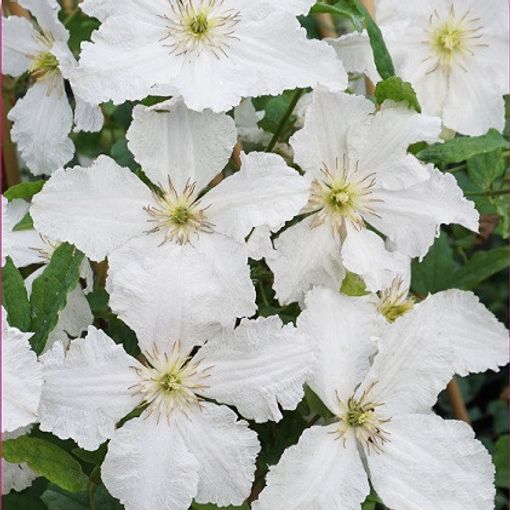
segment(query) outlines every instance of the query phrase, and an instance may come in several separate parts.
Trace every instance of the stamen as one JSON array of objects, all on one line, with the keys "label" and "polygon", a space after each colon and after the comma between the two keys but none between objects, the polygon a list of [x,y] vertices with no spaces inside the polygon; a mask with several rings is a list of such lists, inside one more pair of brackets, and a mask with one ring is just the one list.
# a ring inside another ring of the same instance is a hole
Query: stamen
[{"label": "stamen", "polygon": [[410,311],[414,306],[415,302],[414,297],[408,296],[408,292],[403,283],[402,278],[398,277],[393,280],[393,281],[390,287],[378,293],[378,298],[377,309],[389,322],[393,322],[398,318]]}]

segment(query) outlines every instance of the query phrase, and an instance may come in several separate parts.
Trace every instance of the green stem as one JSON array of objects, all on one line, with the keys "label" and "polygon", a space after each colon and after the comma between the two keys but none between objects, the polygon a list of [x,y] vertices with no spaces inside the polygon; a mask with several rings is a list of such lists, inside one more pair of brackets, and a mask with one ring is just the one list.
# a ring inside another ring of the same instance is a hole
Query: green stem
[{"label": "green stem", "polygon": [[276,131],[266,149],[266,152],[271,152],[276,145],[281,135],[297,104],[304,92],[304,89],[297,89],[295,92],[287,110],[281,120],[278,126]]},{"label": "green stem", "polygon": [[483,197],[484,196],[488,197],[505,195],[510,193],[510,189],[504,189],[502,190],[493,191],[481,192],[477,192],[465,193],[465,196],[471,196],[475,197],[479,196]]}]

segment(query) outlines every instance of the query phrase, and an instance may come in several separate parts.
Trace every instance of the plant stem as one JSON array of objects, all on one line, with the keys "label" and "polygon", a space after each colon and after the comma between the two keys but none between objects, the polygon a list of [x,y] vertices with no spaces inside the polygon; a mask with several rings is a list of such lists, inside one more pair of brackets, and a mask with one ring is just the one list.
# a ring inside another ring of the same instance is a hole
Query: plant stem
[{"label": "plant stem", "polygon": [[481,197],[485,196],[489,197],[494,196],[498,196],[505,195],[510,193],[510,189],[504,189],[502,190],[491,191],[483,192],[469,192],[465,193],[465,196],[481,196]]},{"label": "plant stem", "polygon": [[273,137],[267,147],[265,152],[271,152],[276,145],[281,135],[297,104],[304,92],[304,89],[297,89],[295,92],[287,110],[281,120]]},{"label": "plant stem", "polygon": [[470,419],[458,381],[456,377],[454,376],[448,385],[447,388],[448,397],[452,408],[453,415],[456,419],[461,420],[467,423],[470,423]]},{"label": "plant stem", "polygon": [[69,24],[74,18],[78,12],[79,11],[79,7],[77,7],[64,19],[63,24],[67,28]]}]

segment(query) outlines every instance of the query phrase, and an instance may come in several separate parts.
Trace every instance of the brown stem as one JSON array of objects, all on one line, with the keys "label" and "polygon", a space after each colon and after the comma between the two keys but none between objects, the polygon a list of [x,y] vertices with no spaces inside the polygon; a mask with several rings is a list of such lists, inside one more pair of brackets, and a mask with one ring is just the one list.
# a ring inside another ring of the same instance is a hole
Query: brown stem
[{"label": "brown stem", "polygon": [[241,168],[241,153],[243,150],[242,142],[239,140],[235,146],[231,157],[231,161],[234,167],[238,170]]},{"label": "brown stem", "polygon": [[447,392],[448,396],[452,409],[453,416],[457,419],[465,422],[470,424],[470,419],[469,414],[466,407],[460,386],[456,377],[454,376],[450,382],[447,387]]},{"label": "brown stem", "polygon": [[30,16],[28,12],[28,11],[23,8],[14,0],[7,0],[4,4],[4,10],[7,9],[8,13],[12,15],[20,16],[24,17],[28,17]]},{"label": "brown stem", "polygon": [[332,15],[327,13],[317,13],[316,16],[318,27],[319,33],[322,38],[335,38],[338,36]]}]

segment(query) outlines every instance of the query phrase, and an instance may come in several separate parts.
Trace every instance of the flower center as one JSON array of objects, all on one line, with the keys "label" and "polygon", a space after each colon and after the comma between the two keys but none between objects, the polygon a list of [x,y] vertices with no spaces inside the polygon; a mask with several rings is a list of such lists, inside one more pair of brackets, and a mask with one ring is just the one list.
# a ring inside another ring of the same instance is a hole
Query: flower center
[{"label": "flower center", "polygon": [[213,231],[213,225],[207,221],[206,212],[207,207],[202,208],[195,192],[196,184],[187,184],[182,194],[178,194],[169,177],[168,191],[160,193],[154,193],[156,206],[151,205],[144,208],[150,217],[149,222],[156,224],[148,233],[164,232],[164,239],[161,244],[172,241],[182,245],[191,242],[192,235],[197,235],[201,232],[209,233]]},{"label": "flower center", "polygon": [[448,68],[454,63],[456,63],[465,69],[463,60],[465,56],[473,56],[477,48],[488,46],[481,41],[483,37],[482,33],[483,27],[479,25],[480,18],[474,17],[468,9],[461,17],[456,14],[454,5],[452,4],[447,14],[441,15],[436,9],[429,18],[429,24],[426,30],[427,35],[426,40],[422,42],[432,49],[431,53],[424,61],[430,61],[432,66],[429,74],[440,67]]},{"label": "flower center", "polygon": [[408,291],[404,287],[403,283],[400,277],[394,279],[390,287],[378,293],[377,309],[389,322],[393,322],[398,318],[410,311],[414,307],[415,301],[413,297],[408,297]]},{"label": "flower center", "polygon": [[172,3],[170,12],[162,17],[167,21],[168,34],[164,39],[165,45],[171,48],[170,54],[181,55],[200,56],[204,51],[209,52],[218,58],[228,55],[228,51],[234,41],[239,39],[236,35],[237,26],[241,20],[241,16],[239,12],[226,6],[224,0],[180,0]]},{"label": "flower center", "polygon": [[207,377],[207,369],[202,366],[200,361],[196,361],[181,352],[180,342],[175,342],[170,353],[160,353],[155,345],[151,353],[145,353],[147,364],[142,368],[135,368],[140,380],[138,384],[131,388],[134,394],[142,397],[143,405],[147,406],[149,415],[155,413],[159,419],[163,414],[169,419],[173,411],[177,408],[185,413],[195,405],[199,405],[201,399],[197,392],[207,387],[204,382]]},{"label": "flower center", "polygon": [[46,76],[48,73],[52,73],[58,69],[59,65],[58,59],[50,52],[42,52],[37,54],[36,54],[32,61],[30,68],[30,72],[32,76],[35,80],[39,80]]},{"label": "flower center", "polygon": [[322,170],[322,178],[314,180],[311,187],[311,196],[305,212],[316,213],[312,226],[317,226],[327,221],[331,224],[334,230],[342,236],[345,234],[345,223],[349,222],[359,229],[364,228],[363,213],[374,213],[372,206],[377,200],[371,196],[376,185],[374,173],[366,176],[361,175],[358,162],[350,166],[344,154],[341,168],[337,159],[335,169],[332,171],[325,166]]},{"label": "flower center", "polygon": [[339,439],[343,437],[350,431],[354,434],[356,440],[366,446],[369,450],[373,449],[379,452],[382,451],[384,443],[388,441],[388,434],[381,426],[391,420],[380,417],[376,410],[384,404],[380,403],[374,403],[369,400],[368,395],[374,384],[372,384],[362,395],[359,399],[352,397],[345,403],[340,400],[340,405],[343,411],[339,417],[339,423],[337,431]]}]

